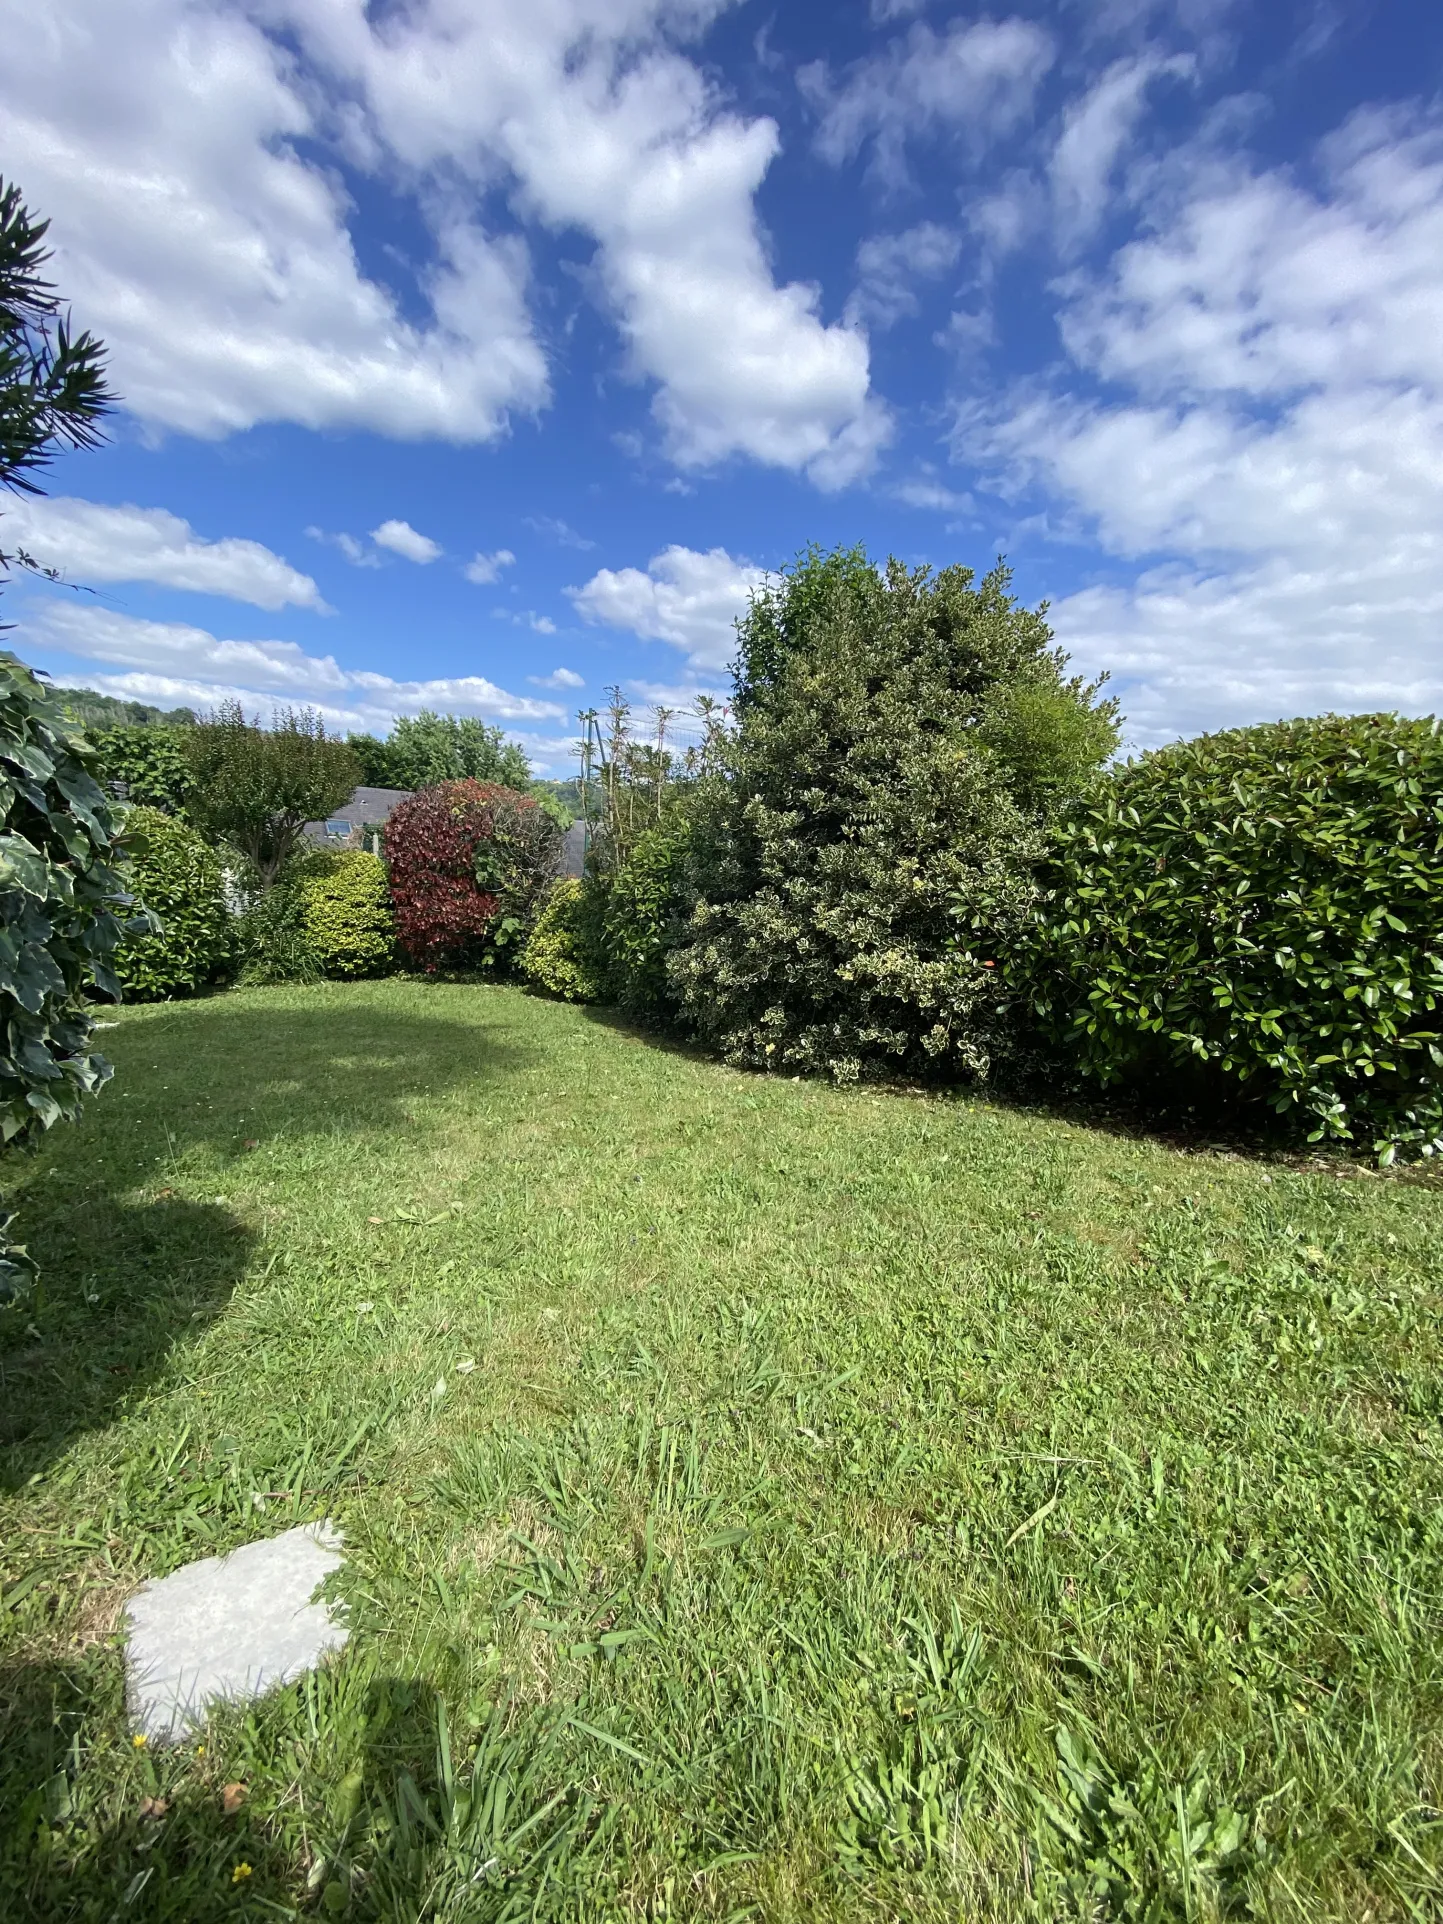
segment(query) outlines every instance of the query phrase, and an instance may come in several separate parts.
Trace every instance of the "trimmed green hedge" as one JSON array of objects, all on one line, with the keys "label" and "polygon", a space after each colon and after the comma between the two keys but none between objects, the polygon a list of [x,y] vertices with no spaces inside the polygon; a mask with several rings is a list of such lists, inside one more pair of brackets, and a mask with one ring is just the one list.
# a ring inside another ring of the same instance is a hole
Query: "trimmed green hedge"
[{"label": "trimmed green hedge", "polygon": [[385,865],[376,854],[358,850],[322,851],[301,858],[287,884],[297,895],[304,940],[317,969],[326,976],[349,979],[383,974],[394,960],[394,928]]},{"label": "trimmed green hedge", "polygon": [[1309,1139],[1365,1142],[1385,1164],[1401,1151],[1427,1155],[1443,1146],[1443,743],[1437,723],[1368,715],[1293,721],[1211,735],[1152,753],[1116,772],[1093,802],[1076,812],[1053,870],[1032,945],[1011,971],[1053,1040],[1076,1066],[1103,1083],[1200,1071],[1204,1085],[1246,1092],[1305,1124]]},{"label": "trimmed green hedge", "polygon": [[142,905],[160,919],[157,932],[129,936],[117,955],[116,972],[128,1000],[147,1001],[194,994],[224,978],[234,958],[235,944],[220,861],[214,849],[190,825],[153,807],[134,807],[126,815],[123,838],[125,884]]}]

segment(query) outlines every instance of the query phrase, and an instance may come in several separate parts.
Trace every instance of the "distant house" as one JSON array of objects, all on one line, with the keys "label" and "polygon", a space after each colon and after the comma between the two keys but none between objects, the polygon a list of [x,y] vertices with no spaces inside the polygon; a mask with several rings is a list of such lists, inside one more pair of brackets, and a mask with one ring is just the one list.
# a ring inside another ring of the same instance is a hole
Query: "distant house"
[{"label": "distant house", "polygon": [[374,831],[382,828],[395,808],[410,797],[412,791],[377,787],[362,786],[355,789],[347,803],[326,820],[307,823],[303,834],[312,845],[336,849],[365,847],[375,841]]}]

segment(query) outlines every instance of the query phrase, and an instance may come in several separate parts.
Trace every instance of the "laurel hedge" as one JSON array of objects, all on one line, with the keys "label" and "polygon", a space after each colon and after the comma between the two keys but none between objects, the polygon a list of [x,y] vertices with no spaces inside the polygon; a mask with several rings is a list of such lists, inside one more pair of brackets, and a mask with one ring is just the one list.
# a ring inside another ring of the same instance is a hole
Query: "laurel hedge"
[{"label": "laurel hedge", "polygon": [[225,978],[235,958],[235,941],[220,857],[199,833],[182,820],[149,806],[130,808],[125,819],[123,840],[125,884],[138,901],[158,918],[159,927],[129,937],[118,952],[115,971],[129,1000],[146,1001],[193,994]]},{"label": "laurel hedge", "polygon": [[[14,654],[0,651],[0,1141],[9,1146],[31,1140],[60,1120],[76,1120],[84,1097],[97,1091],[111,1075],[110,1063],[93,1047],[92,997],[118,998],[121,989],[112,967],[114,953],[138,918],[130,914],[116,859],[117,812],[92,776],[90,745],[69,722],[56,696]],[[0,1210],[0,1306],[25,1300],[35,1267],[23,1247],[8,1240],[9,1215]]]},{"label": "laurel hedge", "polygon": [[1334,1139],[1367,1147],[1385,1164],[1401,1153],[1429,1156],[1443,1146],[1443,742],[1438,723],[1375,714],[1298,720],[1218,733],[1167,747],[1122,767],[1071,819],[1049,872],[1030,939],[1009,972],[1065,1061],[1103,1084],[1191,1077],[1180,1086],[1248,1096],[1302,1125],[1310,1141]]}]

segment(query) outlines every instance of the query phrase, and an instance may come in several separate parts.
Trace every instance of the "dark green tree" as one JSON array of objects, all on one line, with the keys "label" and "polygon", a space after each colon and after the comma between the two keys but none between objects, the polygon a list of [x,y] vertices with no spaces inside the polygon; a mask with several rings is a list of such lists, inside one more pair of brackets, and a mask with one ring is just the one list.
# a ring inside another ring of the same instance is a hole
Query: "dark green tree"
[{"label": "dark green tree", "polygon": [[1117,743],[1114,705],[1066,670],[1044,615],[1018,605],[1001,564],[978,582],[969,569],[910,570],[894,560],[881,571],[858,549],[805,554],[793,569],[763,586],[739,626],[735,733],[725,748],[723,774],[703,776],[689,798],[691,918],[667,968],[689,1023],[731,1061],[792,1072],[824,1070],[841,1079],[894,1073],[985,1074],[1012,1032],[996,959],[1025,927],[1052,818],[1060,802],[1088,784]]},{"label": "dark green tree", "polygon": [[471,718],[422,710],[417,716],[397,718],[389,737],[382,741],[373,736],[352,736],[350,744],[364,770],[364,781],[375,785],[417,790],[450,780],[475,779],[526,792],[530,782],[530,768],[523,750],[506,740],[501,729]]},{"label": "dark green tree", "polygon": [[347,736],[346,744],[355,758],[359,770],[358,781],[362,785],[385,788],[400,785],[393,782],[389,742],[369,733],[354,733]]},{"label": "dark green tree", "polygon": [[359,764],[347,743],[328,733],[315,710],[279,709],[269,730],[246,718],[239,702],[229,702],[199,723],[187,738],[193,784],[186,811],[200,829],[233,848],[246,859],[263,891],[273,886],[299,845],[306,822],[324,818],[348,799],[358,781]]},{"label": "dark green tree", "polygon": [[57,691],[61,706],[69,721],[93,735],[98,731],[115,728],[160,727],[173,729],[194,726],[197,716],[188,706],[165,710],[153,705],[105,695],[87,688],[64,688]]},{"label": "dark green tree", "polygon": [[112,795],[131,804],[158,809],[175,817],[182,813],[193,783],[187,733],[170,726],[136,725],[90,730],[90,739],[96,751],[95,774]]}]

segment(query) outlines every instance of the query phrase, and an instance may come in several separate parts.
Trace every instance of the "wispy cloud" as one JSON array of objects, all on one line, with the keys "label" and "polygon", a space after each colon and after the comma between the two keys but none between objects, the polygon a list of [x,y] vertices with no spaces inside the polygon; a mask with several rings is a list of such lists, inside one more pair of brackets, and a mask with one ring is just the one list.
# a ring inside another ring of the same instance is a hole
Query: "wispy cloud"
[{"label": "wispy cloud", "polygon": [[545,516],[529,516],[524,518],[524,524],[534,532],[560,546],[580,551],[591,551],[597,546],[596,542],[579,534],[564,521],[558,518]]},{"label": "wispy cloud", "polygon": [[478,585],[493,585],[499,578],[502,570],[515,564],[515,555],[504,547],[490,554],[478,551],[471,561],[465,565],[462,571],[466,579]]},{"label": "wispy cloud", "polygon": [[316,658],[289,641],[225,639],[191,625],[137,619],[102,608],[47,600],[26,607],[20,627],[29,659],[55,653],[103,664],[108,672],[85,683],[135,699],[208,708],[225,699],[241,699],[248,709],[264,713],[276,702],[314,705],[334,726],[355,730],[384,729],[391,717],[428,708],[479,715],[507,723],[562,719],[566,711],[553,702],[511,693],[480,675],[405,681],[370,671],[347,669],[331,655]]}]

